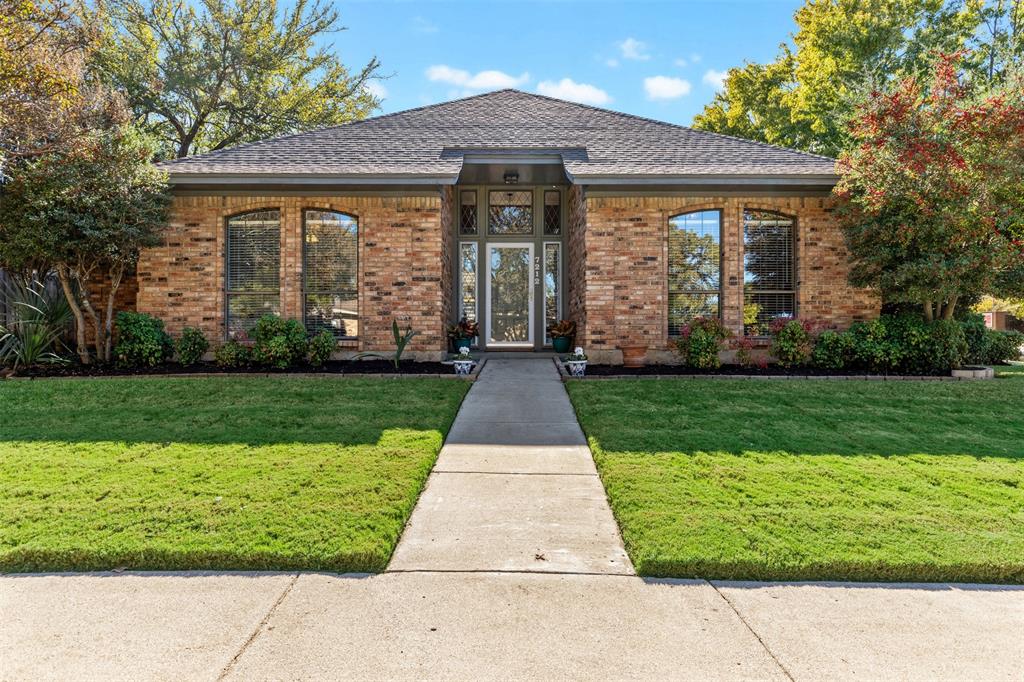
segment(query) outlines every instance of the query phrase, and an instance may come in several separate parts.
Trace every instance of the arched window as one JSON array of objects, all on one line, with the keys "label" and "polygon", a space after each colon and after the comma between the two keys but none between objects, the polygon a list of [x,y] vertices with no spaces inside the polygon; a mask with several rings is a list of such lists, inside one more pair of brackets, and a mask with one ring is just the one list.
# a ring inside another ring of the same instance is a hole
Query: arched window
[{"label": "arched window", "polygon": [[280,313],[280,212],[276,210],[266,210],[238,215],[227,219],[226,239],[226,328],[229,336],[239,332],[247,332],[262,315]]},{"label": "arched window", "polygon": [[721,210],[707,210],[673,216],[669,220],[668,255],[668,330],[671,337],[681,333],[684,326],[697,317],[718,317],[720,313],[721,253]]},{"label": "arched window", "polygon": [[358,336],[358,228],[356,218],[340,212],[317,210],[306,210],[304,216],[304,317],[306,328],[311,335],[327,329],[338,338],[354,338]]},{"label": "arched window", "polygon": [[744,210],[744,319],[745,333],[749,335],[767,334],[769,323],[776,317],[796,317],[795,242],[795,222],[793,218],[772,211]]}]

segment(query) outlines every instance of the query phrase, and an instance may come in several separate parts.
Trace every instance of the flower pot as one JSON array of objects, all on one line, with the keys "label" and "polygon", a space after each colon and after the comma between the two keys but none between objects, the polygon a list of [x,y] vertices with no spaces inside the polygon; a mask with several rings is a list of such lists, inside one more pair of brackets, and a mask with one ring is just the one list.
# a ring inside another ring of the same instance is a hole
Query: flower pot
[{"label": "flower pot", "polygon": [[576,377],[581,377],[585,376],[587,364],[587,360],[580,360],[574,361],[570,360],[565,363],[571,376]]},{"label": "flower pot", "polygon": [[647,347],[645,346],[625,346],[620,348],[623,355],[623,365],[626,367],[642,367],[645,363]]},{"label": "flower pot", "polygon": [[454,363],[455,373],[460,376],[467,376],[470,374],[475,363],[473,360],[455,360]]},{"label": "flower pot", "polygon": [[456,352],[464,348],[470,348],[472,344],[472,338],[458,338],[454,341]]},{"label": "flower pot", "polygon": [[569,352],[571,344],[571,337],[553,337],[552,342],[554,352],[561,354]]}]

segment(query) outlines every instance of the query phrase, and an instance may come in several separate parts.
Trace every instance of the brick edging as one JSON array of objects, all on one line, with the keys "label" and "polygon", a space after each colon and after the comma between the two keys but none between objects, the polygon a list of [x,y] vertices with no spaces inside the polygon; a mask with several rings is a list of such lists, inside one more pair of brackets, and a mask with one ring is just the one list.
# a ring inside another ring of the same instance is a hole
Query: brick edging
[{"label": "brick edging", "polygon": [[746,375],[700,374],[610,375],[586,375],[580,378],[569,375],[562,364],[556,361],[562,381],[577,380],[616,380],[621,379],[644,380],[693,379],[720,380],[793,380],[864,381],[945,381],[949,382],[982,380],[968,377],[938,376],[897,375]]},{"label": "brick edging", "polygon": [[433,373],[423,374],[395,374],[373,373],[356,374],[308,372],[300,373],[243,372],[222,372],[112,375],[77,376],[50,376],[40,377],[10,376],[3,380],[22,381],[70,380],[116,379],[198,378],[213,377],[258,378],[268,377],[295,378],[354,379],[364,378],[383,379],[410,379],[421,378],[454,379],[475,382],[486,359],[476,365],[469,376]]}]

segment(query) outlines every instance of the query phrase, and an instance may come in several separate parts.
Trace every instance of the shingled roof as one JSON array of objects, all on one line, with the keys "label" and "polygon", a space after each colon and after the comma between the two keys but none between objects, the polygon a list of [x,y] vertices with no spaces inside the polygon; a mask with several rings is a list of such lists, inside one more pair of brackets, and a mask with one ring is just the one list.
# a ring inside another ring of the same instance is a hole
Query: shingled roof
[{"label": "shingled roof", "polygon": [[835,176],[833,159],[534,94],[508,89],[381,116],[347,124],[255,142],[160,164],[170,173],[172,182],[228,177],[275,180],[303,179],[378,180],[451,183],[456,181],[467,154],[544,154],[561,156],[566,172],[574,182],[656,179],[665,183],[696,178],[733,178],[810,180],[829,181]]}]

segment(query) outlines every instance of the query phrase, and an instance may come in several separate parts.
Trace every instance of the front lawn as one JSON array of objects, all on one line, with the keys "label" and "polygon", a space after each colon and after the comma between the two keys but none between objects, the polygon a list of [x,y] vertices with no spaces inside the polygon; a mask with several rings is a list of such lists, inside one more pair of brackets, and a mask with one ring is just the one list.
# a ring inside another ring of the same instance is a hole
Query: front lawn
[{"label": "front lawn", "polygon": [[121,567],[137,569],[312,569],[338,571],[379,571],[385,567],[468,386],[459,380],[403,379],[202,378],[0,381],[0,571],[100,570]]},{"label": "front lawn", "polygon": [[591,446],[627,549],[638,571],[643,575],[730,579],[1024,582],[1024,374],[1012,370],[989,382],[692,380],[570,382],[567,386]]}]

